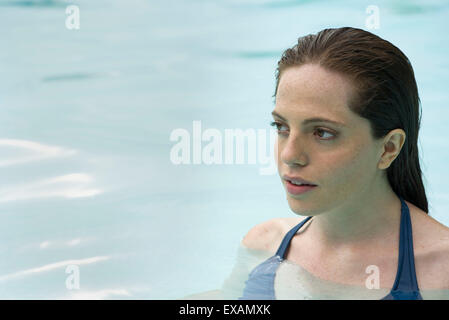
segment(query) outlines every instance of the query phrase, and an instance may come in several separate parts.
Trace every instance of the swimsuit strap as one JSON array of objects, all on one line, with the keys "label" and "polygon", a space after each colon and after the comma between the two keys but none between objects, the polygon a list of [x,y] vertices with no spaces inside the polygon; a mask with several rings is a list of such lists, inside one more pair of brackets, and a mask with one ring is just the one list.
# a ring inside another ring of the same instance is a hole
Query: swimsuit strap
[{"label": "swimsuit strap", "polygon": [[410,216],[409,209],[403,198],[399,197],[401,201],[401,220],[400,227],[399,250],[398,269],[392,291],[419,291],[416,276],[414,257],[413,243],[411,219]]},{"label": "swimsuit strap", "polygon": [[285,259],[285,254],[291,240],[296,233],[306,222],[312,218],[312,216],[308,216],[307,218],[302,221],[297,225],[290,230],[284,237],[275,255],[280,257],[281,259]]},{"label": "swimsuit strap", "polygon": [[[419,291],[416,276],[414,257],[413,242],[411,221],[409,209],[403,198],[399,196],[401,203],[401,214],[399,248],[399,255],[397,273],[392,291]],[[280,257],[281,259],[285,259],[286,252],[291,240],[298,230],[308,221],[313,217],[309,216],[290,230],[284,237],[275,255]]]}]

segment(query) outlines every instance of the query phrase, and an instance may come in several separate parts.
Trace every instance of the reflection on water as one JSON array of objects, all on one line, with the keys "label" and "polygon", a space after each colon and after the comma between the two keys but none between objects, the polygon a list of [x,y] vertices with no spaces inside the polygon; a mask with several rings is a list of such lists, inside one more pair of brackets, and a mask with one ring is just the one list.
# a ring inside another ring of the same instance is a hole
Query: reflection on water
[{"label": "reflection on water", "polygon": [[56,0],[27,0],[29,1],[23,0],[16,0],[18,1],[10,0],[3,0],[5,1],[0,1],[0,6],[7,6],[28,7],[64,7],[68,6],[66,1]]},{"label": "reflection on water", "polygon": [[[284,260],[280,265],[276,273],[275,282],[275,290],[276,298],[282,300],[380,300],[390,293],[391,288],[368,289],[367,287],[354,285],[348,285],[325,280],[315,276],[307,270],[300,266],[288,260]],[[249,274],[256,266],[272,256],[271,252],[249,249],[241,245],[238,249],[238,251],[235,265],[231,273],[224,282],[221,288],[221,295],[219,296],[217,292],[206,292],[194,297],[198,299],[214,299],[218,296],[224,299],[237,299],[243,295],[244,286]],[[437,299],[449,300],[449,290],[445,289],[419,289],[424,300]],[[265,288],[258,288],[262,290]]]},{"label": "reflection on water", "polygon": [[222,294],[225,299],[237,299],[243,295],[243,291],[245,286],[245,282],[253,269],[258,265],[273,255],[268,252],[259,250],[252,250],[240,245],[238,248],[236,262],[232,271],[228,278],[224,282],[222,286]]},{"label": "reflection on water", "polygon": [[[175,166],[170,161],[170,133],[177,128],[191,129],[192,121],[201,120],[205,128],[228,129],[267,129],[271,111],[275,68],[281,52],[296,41],[296,37],[328,27],[347,25],[363,28],[366,11],[359,1],[277,1],[233,0],[213,1],[79,0],[72,3],[80,7],[80,30],[68,30],[65,25],[67,1],[33,0],[0,0],[0,36],[4,43],[0,52],[0,212],[0,297],[5,299],[24,298],[78,298],[171,299],[197,292],[216,291],[233,269],[232,274],[222,287],[224,296],[237,298],[251,269],[267,256],[239,249],[237,265],[234,251],[239,240],[252,225],[270,218],[292,216],[277,177],[258,175],[259,167],[249,165],[221,166]],[[421,139],[431,215],[449,225],[446,159],[449,148],[444,148],[449,81],[448,44],[444,40],[447,21],[448,1],[377,1],[381,14],[381,28],[375,31],[400,47],[410,58],[414,66],[423,105],[423,128]],[[81,286],[79,293],[65,288],[67,261],[90,261],[80,266]],[[299,272],[285,265],[283,275]],[[103,261],[85,260],[103,256],[112,258]],[[296,296],[294,292],[285,292],[285,296]],[[314,296],[303,291],[304,298]]]}]

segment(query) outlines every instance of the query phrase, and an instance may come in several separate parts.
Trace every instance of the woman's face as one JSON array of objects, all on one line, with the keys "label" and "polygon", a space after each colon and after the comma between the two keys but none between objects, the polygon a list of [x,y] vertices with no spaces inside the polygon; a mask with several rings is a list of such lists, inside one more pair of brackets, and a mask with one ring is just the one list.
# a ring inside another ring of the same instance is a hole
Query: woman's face
[{"label": "woman's face", "polygon": [[[376,195],[376,187],[382,177],[377,165],[382,153],[381,141],[375,141],[371,136],[369,122],[351,111],[347,105],[354,90],[351,83],[342,75],[328,71],[317,65],[307,63],[306,65],[290,67],[284,70],[281,76],[276,97],[276,105],[272,114],[278,130],[277,149],[277,159],[278,171],[286,190],[289,206],[295,212],[302,215],[314,215],[348,205]],[[294,194],[289,192],[288,182],[283,179],[284,175],[302,178],[318,186],[302,194]],[[312,118],[321,118],[341,123],[337,124],[323,121],[306,121]]]}]

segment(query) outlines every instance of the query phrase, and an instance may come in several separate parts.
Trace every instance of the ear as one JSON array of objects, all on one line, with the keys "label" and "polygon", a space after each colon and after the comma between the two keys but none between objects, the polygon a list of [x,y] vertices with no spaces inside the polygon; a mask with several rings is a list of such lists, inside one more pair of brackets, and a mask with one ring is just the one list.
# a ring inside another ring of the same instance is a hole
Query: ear
[{"label": "ear", "polygon": [[382,147],[382,154],[378,166],[379,169],[387,169],[396,158],[399,154],[405,141],[406,137],[404,130],[400,129],[394,129],[387,134],[383,140]]}]

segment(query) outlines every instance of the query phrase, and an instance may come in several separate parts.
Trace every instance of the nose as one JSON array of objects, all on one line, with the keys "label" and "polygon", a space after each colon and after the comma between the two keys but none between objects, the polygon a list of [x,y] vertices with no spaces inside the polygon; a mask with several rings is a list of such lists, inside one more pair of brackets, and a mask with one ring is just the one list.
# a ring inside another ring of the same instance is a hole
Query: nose
[{"label": "nose", "polygon": [[289,166],[305,166],[308,161],[308,157],[305,152],[306,147],[304,143],[302,143],[296,136],[296,138],[291,135],[285,141],[279,142],[278,148],[280,152],[279,155],[281,161]]}]

